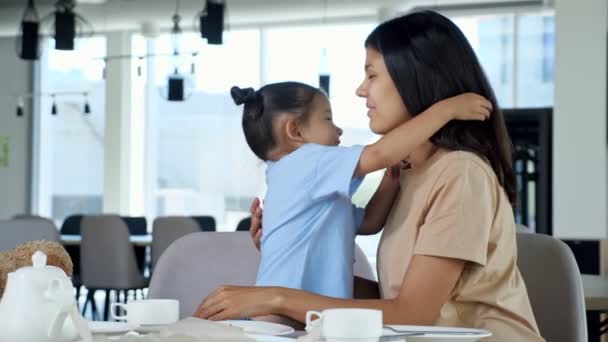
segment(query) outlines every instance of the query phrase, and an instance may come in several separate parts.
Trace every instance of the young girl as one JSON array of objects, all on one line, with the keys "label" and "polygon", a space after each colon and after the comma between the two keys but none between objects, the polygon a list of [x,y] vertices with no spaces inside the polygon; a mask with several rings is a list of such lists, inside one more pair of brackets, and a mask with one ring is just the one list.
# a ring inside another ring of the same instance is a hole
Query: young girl
[{"label": "young girl", "polygon": [[[399,126],[375,143],[365,146],[340,147],[341,129],[334,124],[330,105],[326,95],[317,88],[297,82],[285,82],[266,85],[256,92],[251,88],[241,89],[233,86],[230,93],[237,105],[244,104],[242,125],[248,145],[259,158],[267,162],[266,180],[267,184],[263,221],[264,233],[261,248],[261,259],[256,282],[257,286],[280,286],[304,290],[323,295],[339,298],[353,298],[354,239],[357,233],[368,234],[378,232],[383,225],[399,187],[388,171],[365,211],[355,209],[350,200],[366,174],[400,164],[418,145],[426,141],[450,120],[485,120],[493,108],[491,103],[480,96],[470,93],[459,95],[434,104],[421,115]],[[374,108],[368,104],[370,118],[375,115]]]}]

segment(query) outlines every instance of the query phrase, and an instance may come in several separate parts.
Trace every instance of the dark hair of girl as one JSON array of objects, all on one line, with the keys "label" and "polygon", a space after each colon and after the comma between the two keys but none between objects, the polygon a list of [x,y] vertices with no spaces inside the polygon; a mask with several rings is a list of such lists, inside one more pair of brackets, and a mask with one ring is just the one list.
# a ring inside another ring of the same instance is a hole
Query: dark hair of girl
[{"label": "dark hair of girl", "polygon": [[462,150],[472,152],[487,160],[491,166],[513,206],[516,199],[515,179],[512,167],[512,144],[507,131],[503,116],[498,106],[497,101],[489,82],[472,48],[464,35],[456,25],[444,16],[432,11],[423,11],[405,15],[380,24],[366,39],[365,46],[379,52],[383,57],[388,71],[409,113],[414,116],[419,114],[436,102],[463,93],[470,92],[478,94],[489,100],[494,107],[489,119],[484,122],[472,121],[451,121],[431,138],[431,142],[436,146],[450,150]]},{"label": "dark hair of girl", "polygon": [[231,95],[236,105],[244,104],[242,123],[243,129],[247,143],[256,156],[265,161],[269,152],[278,145],[274,129],[275,120],[279,115],[286,114],[305,120],[311,108],[315,95],[324,93],[319,89],[303,83],[295,82],[281,82],[265,85],[256,91],[252,88],[246,88],[242,89],[236,86],[231,88]]}]

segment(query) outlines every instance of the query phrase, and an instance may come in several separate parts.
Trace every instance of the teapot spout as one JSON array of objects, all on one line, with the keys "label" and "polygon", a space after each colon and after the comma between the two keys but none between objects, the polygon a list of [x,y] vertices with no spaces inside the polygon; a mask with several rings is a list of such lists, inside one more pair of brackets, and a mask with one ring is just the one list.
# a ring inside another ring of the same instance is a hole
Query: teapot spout
[{"label": "teapot spout", "polygon": [[64,310],[61,310],[51,322],[48,333],[49,341],[55,342],[59,342],[63,336],[63,329],[68,312]]}]

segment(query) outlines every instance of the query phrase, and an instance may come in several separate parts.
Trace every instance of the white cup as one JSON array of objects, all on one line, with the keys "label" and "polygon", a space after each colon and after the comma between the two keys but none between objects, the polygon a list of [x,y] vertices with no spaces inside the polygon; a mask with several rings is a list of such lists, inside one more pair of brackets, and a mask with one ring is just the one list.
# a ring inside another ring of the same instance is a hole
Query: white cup
[{"label": "white cup", "polygon": [[[321,331],[321,336],[323,336],[327,342],[341,342],[348,341],[367,342],[378,341],[379,337],[382,336],[383,322],[382,311],[370,309],[329,309],[321,312],[313,311],[308,311],[306,317],[306,324],[313,329],[320,327]],[[320,318],[317,321],[312,319],[316,316]]]},{"label": "white cup", "polygon": [[[126,320],[128,324],[132,326],[153,325],[162,325],[171,324],[177,322],[179,318],[179,301],[170,299],[146,299],[144,300],[137,300],[129,301],[126,305],[121,303],[113,303],[110,307],[111,316],[115,320]],[[127,312],[125,315],[120,316],[116,314],[116,308],[120,307]]]}]

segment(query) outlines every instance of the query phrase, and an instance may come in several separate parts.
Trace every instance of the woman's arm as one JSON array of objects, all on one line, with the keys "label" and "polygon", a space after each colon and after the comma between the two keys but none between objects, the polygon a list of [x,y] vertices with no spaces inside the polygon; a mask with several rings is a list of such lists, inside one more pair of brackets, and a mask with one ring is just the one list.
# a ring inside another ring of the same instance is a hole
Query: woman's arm
[{"label": "woman's arm", "polygon": [[447,123],[453,119],[464,120],[485,120],[490,114],[492,110],[491,103],[479,95],[471,93],[465,93],[437,102],[423,112],[395,128],[386,134],[375,143],[364,147],[353,177],[360,177],[372,172],[390,167],[397,164],[428,139]]},{"label": "woman's arm", "polygon": [[448,300],[464,268],[465,262],[460,260],[420,255],[415,255],[412,260],[405,276],[398,296],[393,299],[364,300],[356,299],[339,299],[321,296],[300,290],[274,287],[242,287],[224,286],[215,291],[203,301],[195,313],[197,317],[214,320],[219,320],[275,314],[287,316],[299,321],[304,321],[307,310],[322,310],[332,308],[368,308],[382,310],[385,324],[431,325],[435,323],[441,308]]},{"label": "woman's arm", "polygon": [[399,166],[387,169],[379,186],[367,205],[365,209],[365,215],[362,223],[357,232],[358,235],[373,235],[378,233],[383,228],[384,224],[399,190],[399,184],[398,180],[399,176]]}]

